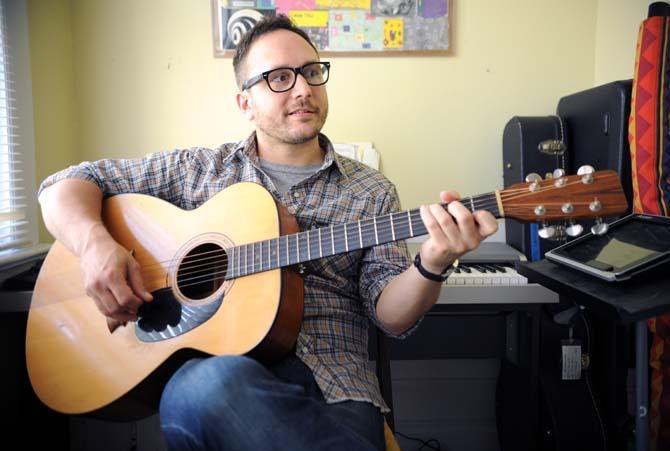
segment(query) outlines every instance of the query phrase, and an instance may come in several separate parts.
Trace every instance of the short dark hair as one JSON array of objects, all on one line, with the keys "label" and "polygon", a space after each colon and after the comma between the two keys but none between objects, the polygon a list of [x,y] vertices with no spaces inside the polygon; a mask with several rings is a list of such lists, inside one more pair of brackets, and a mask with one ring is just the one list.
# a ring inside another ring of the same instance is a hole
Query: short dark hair
[{"label": "short dark hair", "polygon": [[273,16],[265,16],[243,35],[242,39],[236,47],[234,56],[232,61],[237,85],[241,88],[243,82],[242,78],[242,66],[252,44],[261,36],[270,32],[283,29],[295,33],[304,39],[315,51],[318,56],[318,51],[306,32],[294,24],[286,15],[280,14]]}]

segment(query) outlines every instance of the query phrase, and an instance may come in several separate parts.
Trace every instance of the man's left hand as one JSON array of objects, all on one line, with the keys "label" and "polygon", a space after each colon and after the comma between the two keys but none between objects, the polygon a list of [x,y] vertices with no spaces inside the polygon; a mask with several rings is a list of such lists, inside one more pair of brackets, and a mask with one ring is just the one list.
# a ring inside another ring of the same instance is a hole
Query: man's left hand
[{"label": "man's left hand", "polygon": [[429,239],[424,242],[420,250],[422,264],[428,271],[439,274],[462,255],[476,248],[482,240],[496,232],[498,228],[498,222],[491,213],[484,210],[480,210],[473,213],[457,200],[461,197],[454,191],[445,191],[440,193],[440,201],[448,203],[447,210],[441,204],[433,204],[420,207],[421,218],[429,233]]}]

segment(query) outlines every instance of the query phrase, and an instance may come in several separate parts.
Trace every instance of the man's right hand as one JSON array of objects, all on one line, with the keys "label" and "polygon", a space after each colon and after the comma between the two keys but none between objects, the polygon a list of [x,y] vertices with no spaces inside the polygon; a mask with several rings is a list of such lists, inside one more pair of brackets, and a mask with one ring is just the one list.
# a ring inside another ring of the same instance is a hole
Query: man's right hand
[{"label": "man's right hand", "polygon": [[133,257],[130,252],[118,244],[109,234],[102,224],[90,231],[80,254],[80,262],[86,294],[94,300],[101,313],[108,317],[123,323],[136,320],[139,307],[145,302],[149,302],[153,299],[151,294],[145,288],[139,264]]},{"label": "man's right hand", "polygon": [[92,298],[103,315],[120,323],[136,320],[138,310],[142,303],[153,300],[151,294],[146,291],[138,262],[132,256],[129,251],[118,244],[106,229],[101,219],[102,200],[103,196],[101,189],[91,181],[75,179],[63,179],[42,190],[39,199],[46,227],[66,248],[79,258],[86,294]]}]

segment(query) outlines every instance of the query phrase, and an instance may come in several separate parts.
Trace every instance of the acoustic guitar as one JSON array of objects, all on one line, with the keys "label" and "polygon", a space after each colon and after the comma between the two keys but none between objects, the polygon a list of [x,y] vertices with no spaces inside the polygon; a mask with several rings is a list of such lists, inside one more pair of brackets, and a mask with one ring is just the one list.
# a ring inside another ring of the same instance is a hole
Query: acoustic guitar
[{"label": "acoustic guitar", "polygon": [[[137,321],[111,328],[84,290],[78,258],[56,241],[44,261],[35,286],[28,318],[26,342],[27,366],[32,387],[43,403],[57,411],[69,414],[99,414],[107,418],[137,419],[153,413],[164,383],[185,359],[193,355],[248,355],[267,361],[282,355],[294,346],[302,322],[303,298],[302,278],[296,269],[304,262],[426,234],[418,209],[300,232],[294,218],[259,184],[244,182],[229,186],[195,210],[184,211],[164,201],[146,195],[124,194],[107,198],[103,204],[103,220],[113,237],[134,255],[141,266],[143,281],[155,299],[141,307]],[[582,175],[560,176],[545,180],[535,177],[506,189],[460,200],[470,210],[487,210],[499,218],[506,217],[524,221],[569,221],[585,217],[605,217],[623,213],[628,206],[617,175],[612,171],[590,172]]]}]

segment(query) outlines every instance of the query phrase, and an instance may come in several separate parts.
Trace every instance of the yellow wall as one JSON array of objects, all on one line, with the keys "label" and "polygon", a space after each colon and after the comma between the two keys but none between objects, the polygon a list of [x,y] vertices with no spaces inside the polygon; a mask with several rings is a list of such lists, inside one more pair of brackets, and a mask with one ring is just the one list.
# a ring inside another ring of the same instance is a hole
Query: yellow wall
[{"label": "yellow wall", "polygon": [[647,17],[649,4],[654,2],[650,0],[599,0],[597,19],[595,71],[594,86],[616,80],[632,79],[634,72],[636,48],[640,23]]},{"label": "yellow wall", "polygon": [[[72,45],[70,2],[65,0],[44,1],[40,0],[30,0],[28,4],[29,38],[31,63],[35,145],[36,179],[38,183],[49,174],[77,161],[80,156],[76,145],[75,126],[76,121]],[[40,229],[40,241],[45,242],[51,240],[42,223]]]},{"label": "yellow wall", "polygon": [[[450,187],[470,195],[502,187],[502,129],[513,115],[552,115],[560,96],[594,86],[595,73],[604,81],[620,73],[610,68],[613,54],[604,43],[618,32],[618,24],[631,22],[635,31],[641,18],[629,16],[641,8],[619,8],[626,0],[511,0],[504,2],[486,0],[456,0],[452,12],[453,55],[437,57],[327,57],[333,64],[329,90],[331,114],[324,130],[334,141],[372,140],[382,156],[382,171],[397,185],[405,208],[436,200],[437,191]],[[251,128],[234,105],[235,88],[230,58],[213,58],[210,0],[49,0],[30,0],[31,51],[33,70],[38,179],[74,161],[107,157],[138,156],[148,152],[197,145],[211,146],[245,137]]]}]

